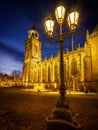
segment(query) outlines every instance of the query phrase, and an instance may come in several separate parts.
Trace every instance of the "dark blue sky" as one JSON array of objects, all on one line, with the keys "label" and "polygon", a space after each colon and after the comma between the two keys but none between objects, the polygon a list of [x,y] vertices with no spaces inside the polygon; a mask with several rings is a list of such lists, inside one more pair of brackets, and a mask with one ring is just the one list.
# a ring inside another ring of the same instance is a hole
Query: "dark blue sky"
[{"label": "dark blue sky", "polygon": [[[59,49],[59,44],[56,42],[49,40],[45,33],[44,29],[44,25],[43,22],[46,16],[50,13],[54,18],[54,12],[55,8],[59,1],[59,0],[10,0],[0,0],[0,72],[10,74],[14,69],[22,71],[25,49],[25,41],[27,38],[27,33],[30,28],[31,28],[34,24],[39,32],[40,37],[39,38],[42,43],[42,58],[49,57],[50,57],[51,54],[56,55]],[[86,29],[89,29],[90,33],[92,32],[95,27],[98,23],[98,12],[97,1],[95,0],[85,1],[87,0],[62,0],[64,4],[65,7],[70,10],[72,8],[76,8],[79,12],[80,13],[79,26],[74,36],[74,41],[77,46],[78,42],[82,47],[85,40],[85,33]],[[65,47],[69,47],[71,50],[71,38],[69,38],[65,41],[64,45]],[[66,31],[66,24],[63,24],[64,29],[62,30]]]}]

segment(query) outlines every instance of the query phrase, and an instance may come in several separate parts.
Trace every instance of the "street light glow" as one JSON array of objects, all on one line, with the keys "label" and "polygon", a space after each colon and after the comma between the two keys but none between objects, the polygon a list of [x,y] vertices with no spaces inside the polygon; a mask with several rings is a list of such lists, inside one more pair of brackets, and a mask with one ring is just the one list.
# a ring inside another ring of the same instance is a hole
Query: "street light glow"
[{"label": "street light glow", "polygon": [[74,11],[70,13],[69,14],[67,18],[67,21],[70,29],[73,30],[75,30],[77,26],[78,22],[79,14],[77,11]]},{"label": "street light glow", "polygon": [[59,24],[63,23],[64,18],[66,10],[63,6],[60,6],[56,8],[55,13],[56,19]]},{"label": "street light glow", "polygon": [[45,28],[46,32],[50,37],[52,35],[54,27],[54,21],[51,19],[49,19],[45,21]]}]

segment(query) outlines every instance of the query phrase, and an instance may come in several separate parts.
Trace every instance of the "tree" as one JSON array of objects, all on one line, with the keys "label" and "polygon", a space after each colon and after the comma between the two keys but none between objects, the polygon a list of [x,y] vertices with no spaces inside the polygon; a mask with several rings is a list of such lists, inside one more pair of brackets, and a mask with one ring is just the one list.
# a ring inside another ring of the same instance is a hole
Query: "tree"
[{"label": "tree", "polygon": [[11,74],[11,76],[16,76],[21,77],[21,71],[19,70],[13,70]]}]

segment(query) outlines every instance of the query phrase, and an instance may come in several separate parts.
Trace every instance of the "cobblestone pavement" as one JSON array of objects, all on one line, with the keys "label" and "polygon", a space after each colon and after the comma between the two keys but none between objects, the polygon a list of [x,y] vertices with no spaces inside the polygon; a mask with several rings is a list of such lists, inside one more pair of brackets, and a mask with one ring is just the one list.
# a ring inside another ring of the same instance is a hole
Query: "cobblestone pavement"
[{"label": "cobblestone pavement", "polygon": [[[51,114],[55,106],[55,104],[59,96],[59,94],[55,92],[56,93],[50,92],[41,92],[25,91],[21,89],[11,88],[0,88],[0,130],[46,130],[47,128],[45,120],[46,117]],[[85,126],[85,130],[98,130],[98,95],[90,93],[91,94],[77,94],[73,93],[75,94],[67,94],[67,99],[68,99],[70,103],[70,107],[80,115],[79,118],[81,125]]]}]

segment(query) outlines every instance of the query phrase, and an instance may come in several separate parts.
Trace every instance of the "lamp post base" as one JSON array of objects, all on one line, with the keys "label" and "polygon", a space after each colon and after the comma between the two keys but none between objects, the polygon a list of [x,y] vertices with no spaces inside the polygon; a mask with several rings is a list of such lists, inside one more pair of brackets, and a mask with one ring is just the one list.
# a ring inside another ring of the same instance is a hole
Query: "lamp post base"
[{"label": "lamp post base", "polygon": [[46,119],[47,125],[48,130],[83,130],[83,127],[79,125],[75,125],[63,119]]},{"label": "lamp post base", "polygon": [[53,111],[52,115],[50,117],[46,118],[46,119],[48,130],[83,130],[83,128],[79,123],[77,120],[77,116],[80,115],[72,111],[72,109],[70,109],[69,105],[67,100],[65,100],[65,104],[64,102],[63,106],[59,100],[58,101],[56,105],[56,107]]}]

